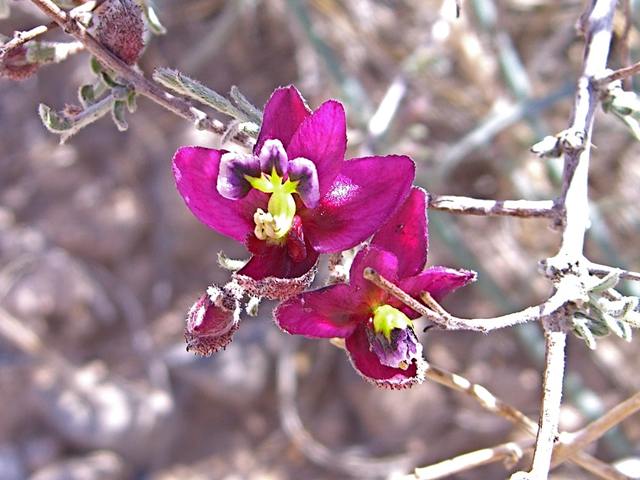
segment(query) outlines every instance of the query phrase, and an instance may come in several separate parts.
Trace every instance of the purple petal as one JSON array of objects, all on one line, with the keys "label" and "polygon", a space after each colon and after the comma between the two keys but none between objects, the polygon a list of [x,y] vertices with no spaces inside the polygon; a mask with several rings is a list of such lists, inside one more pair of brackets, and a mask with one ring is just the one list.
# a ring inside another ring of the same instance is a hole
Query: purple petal
[{"label": "purple petal", "polygon": [[280,141],[276,139],[265,140],[259,156],[259,169],[270,176],[274,168],[280,177],[284,177],[284,175],[288,170],[288,160],[287,155]]},{"label": "purple petal", "polygon": [[317,207],[320,198],[317,171],[314,163],[307,159],[303,158],[297,158],[289,161],[289,178],[293,181],[300,181],[296,190],[306,207],[311,208]]},{"label": "purple petal", "polygon": [[428,243],[426,207],[426,193],[418,187],[413,187],[408,197],[393,215],[372,238],[371,245],[375,245],[395,254],[398,259],[398,278],[404,278],[414,276],[421,272],[426,264]]},{"label": "purple petal", "polygon": [[[414,298],[419,300],[420,292],[425,291],[430,293],[436,301],[440,301],[444,297],[458,288],[476,280],[476,273],[471,271],[461,270],[445,267],[433,267],[428,269],[416,276],[401,280],[396,284],[404,291]],[[394,299],[388,303],[401,310],[410,318],[416,318],[419,316],[415,312]]]},{"label": "purple petal", "polygon": [[328,193],[321,199],[318,208],[311,210],[300,210],[306,235],[310,236],[310,241],[320,253],[329,253],[343,251],[353,247],[375,233],[395,211],[407,195],[415,174],[415,165],[412,160],[404,156],[386,156],[355,159],[344,162],[339,175]]},{"label": "purple petal", "polygon": [[316,165],[321,198],[329,190],[340,169],[343,162],[347,144],[346,129],[346,121],[344,109],[339,102],[331,100],[321,105],[315,112],[302,123],[292,139],[287,151],[289,158],[303,157],[310,160]]},{"label": "purple petal", "polygon": [[402,368],[409,365],[422,358],[423,352],[423,348],[418,340],[412,327],[408,326],[407,328],[395,328],[390,331],[390,340],[381,332],[375,333],[373,328],[367,328],[366,332],[372,349],[382,364],[394,368]]},{"label": "purple petal", "polygon": [[280,304],[274,311],[274,317],[280,328],[291,334],[298,334],[313,338],[331,338],[336,337],[345,338],[352,334],[358,323],[366,322],[371,314],[367,310],[361,303],[361,295],[353,288],[344,284],[338,284],[303,293]]},{"label": "purple petal", "polygon": [[376,354],[370,348],[370,344],[366,332],[367,324],[360,324],[354,333],[346,339],[346,347],[352,363],[358,372],[366,379],[380,386],[397,389],[407,388],[421,382],[423,379],[422,373],[418,371],[417,365],[415,363],[411,365],[405,370],[398,368],[389,367],[381,364]]},{"label": "purple petal", "polygon": [[265,106],[263,118],[263,123],[253,153],[258,154],[261,150],[264,143],[267,139],[276,139],[280,140],[286,150],[294,134],[304,120],[310,115],[310,111],[298,91],[293,85],[275,90]]},{"label": "purple petal", "polygon": [[229,200],[238,200],[247,196],[253,187],[247,180],[245,176],[256,177],[260,177],[261,173],[259,160],[255,156],[240,154],[233,152],[228,152],[223,154],[220,161],[219,174],[217,180],[217,190],[220,195]]},{"label": "purple petal", "polygon": [[369,304],[372,309],[376,306],[380,305],[386,299],[387,295],[384,291],[368,280],[363,277],[363,270],[368,267],[372,268],[378,273],[388,280],[394,283],[397,279],[398,261],[396,256],[389,252],[373,247],[364,247],[355,257],[350,270],[350,285],[363,290],[369,291]]},{"label": "purple petal", "polygon": [[216,186],[219,170],[220,159],[224,152],[201,147],[182,147],[176,153],[173,159],[173,170],[177,187],[187,206],[200,221],[211,228],[244,244],[246,235],[254,230],[255,225],[253,216],[258,207],[267,211],[268,195],[254,189],[242,200],[233,201],[222,197],[218,192]]}]

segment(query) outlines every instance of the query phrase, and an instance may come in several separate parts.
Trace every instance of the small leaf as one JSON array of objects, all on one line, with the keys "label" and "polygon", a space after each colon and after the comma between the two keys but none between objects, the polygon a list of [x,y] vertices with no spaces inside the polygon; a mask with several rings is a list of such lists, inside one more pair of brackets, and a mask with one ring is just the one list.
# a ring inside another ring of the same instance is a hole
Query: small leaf
[{"label": "small leaf", "polygon": [[633,327],[638,328],[640,328],[640,313],[636,311],[630,311],[624,316],[623,320],[627,323]]},{"label": "small leaf", "polygon": [[618,283],[622,272],[623,271],[615,269],[608,273],[605,277],[601,278],[595,277],[591,277],[594,283],[588,287],[590,292],[596,293],[603,292],[610,289],[615,287]]},{"label": "small leaf", "polygon": [[584,339],[587,345],[591,350],[595,350],[596,346],[595,338],[594,337],[590,330],[586,325],[585,319],[581,318],[574,318],[574,327],[576,334]]},{"label": "small leaf", "polygon": [[244,122],[252,120],[252,117],[247,113],[233,106],[229,100],[223,96],[194,79],[191,78],[174,69],[158,68],[154,72],[153,79],[176,92],[198,101],[215,109],[237,120]]},{"label": "small leaf", "polygon": [[232,85],[230,92],[230,96],[242,111],[246,113],[255,124],[261,125],[262,123],[263,115],[261,111],[250,102],[248,100],[239,90],[236,85]]},{"label": "small leaf", "polygon": [[246,310],[247,314],[254,317],[257,316],[261,298],[259,297],[250,296],[248,301],[246,305]]},{"label": "small leaf", "polygon": [[629,342],[632,340],[632,332],[631,327],[628,323],[624,322],[620,322],[621,326],[623,330],[623,335],[621,335],[621,338]]},{"label": "small leaf", "polygon": [[90,61],[90,67],[93,73],[97,75],[101,74],[104,69],[102,65],[95,56],[91,56]]},{"label": "small leaf", "polygon": [[605,323],[609,330],[619,337],[624,338],[624,334],[623,329],[620,323],[612,316],[608,314],[604,313],[601,318]]},{"label": "small leaf", "polygon": [[40,104],[38,112],[43,123],[48,130],[54,133],[61,133],[65,131],[73,129],[74,124],[73,120],[67,116],[61,115],[57,112],[53,111],[51,108],[44,104]]},{"label": "small leaf", "polygon": [[246,260],[240,260],[232,259],[227,256],[222,251],[218,255],[218,261],[221,267],[225,269],[233,271],[237,271],[244,267],[247,262]]},{"label": "small leaf", "polygon": [[252,122],[243,122],[238,125],[238,131],[239,131],[253,138],[257,138],[260,131],[260,125]]},{"label": "small leaf", "polygon": [[128,95],[126,100],[127,106],[127,108],[130,113],[134,113],[135,112],[137,108],[136,97],[137,96],[135,91],[130,91]]},{"label": "small leaf", "polygon": [[78,93],[79,100],[84,108],[86,108],[96,103],[95,93],[93,85],[82,85],[79,90]]},{"label": "small leaf", "polygon": [[161,23],[157,15],[154,7],[146,0],[142,0],[140,3],[143,9],[143,12],[148,23],[149,28],[153,34],[158,35],[162,35],[166,34],[167,30]]},{"label": "small leaf", "polygon": [[102,81],[109,87],[112,88],[120,87],[121,85],[114,80],[110,75],[110,72],[104,71],[100,72],[100,73]]},{"label": "small leaf", "polygon": [[126,106],[126,102],[121,100],[115,100],[113,104],[111,111],[113,120],[117,127],[120,132],[128,130],[128,125],[124,117],[125,110]]}]

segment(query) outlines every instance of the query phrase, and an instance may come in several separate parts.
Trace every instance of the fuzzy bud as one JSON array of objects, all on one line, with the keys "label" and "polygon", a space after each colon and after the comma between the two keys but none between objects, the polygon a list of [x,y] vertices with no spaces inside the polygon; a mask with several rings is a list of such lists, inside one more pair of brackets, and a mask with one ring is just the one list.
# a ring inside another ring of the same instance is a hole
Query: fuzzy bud
[{"label": "fuzzy bud", "polygon": [[4,76],[15,81],[23,80],[30,77],[42,66],[36,62],[30,62],[27,58],[27,50],[24,45],[22,45],[8,51],[0,61],[0,76]]},{"label": "fuzzy bud", "polygon": [[138,61],[144,47],[144,23],[142,19],[142,9],[132,0],[110,0],[96,9],[97,17],[96,35],[98,40],[110,51],[128,65],[133,65]]},{"label": "fuzzy bud", "polygon": [[187,350],[206,356],[226,347],[231,342],[234,332],[238,329],[240,306],[237,297],[227,289],[212,285],[207,290],[206,294],[197,301],[190,309],[186,320],[185,337],[187,344]]}]

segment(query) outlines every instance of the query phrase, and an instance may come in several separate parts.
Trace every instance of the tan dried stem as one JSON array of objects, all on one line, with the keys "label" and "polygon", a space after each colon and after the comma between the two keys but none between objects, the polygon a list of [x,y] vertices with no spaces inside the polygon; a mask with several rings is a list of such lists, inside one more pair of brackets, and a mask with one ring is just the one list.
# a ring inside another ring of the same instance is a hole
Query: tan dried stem
[{"label": "tan dried stem", "polygon": [[[431,364],[426,364],[425,371],[426,377],[454,390],[464,393],[476,401],[485,409],[506,419],[523,431],[533,436],[537,435],[538,425],[524,414],[496,397],[483,386],[473,383],[460,376],[444,370]],[[536,440],[532,439],[517,443],[510,442],[499,446],[480,450],[429,466],[416,469],[413,475],[404,476],[403,480],[422,480],[440,478],[458,472],[511,457],[517,461],[526,449],[533,449]],[[627,476],[617,472],[614,468],[584,452],[572,448],[571,455],[567,451],[554,466],[568,459],[600,478],[608,480],[630,480]],[[631,413],[632,405],[619,409],[625,413],[617,413],[616,418],[620,421]],[[574,439],[576,434],[562,433],[560,438]],[[559,444],[554,452],[562,452],[563,445]],[[599,429],[600,434],[604,433],[604,429]],[[611,425],[610,419],[606,424]],[[591,441],[596,440],[591,436]]]},{"label": "tan dried stem", "polygon": [[36,27],[28,31],[19,31],[14,33],[14,36],[11,40],[0,46],[0,60],[11,50],[20,46],[29,41],[34,39],[50,30],[59,26],[56,22],[52,22],[49,24]]},{"label": "tan dried stem", "polygon": [[502,461],[508,465],[517,463],[525,453],[533,449],[536,440],[532,438],[517,442],[509,442],[489,448],[482,449],[455,457],[442,462],[415,469],[414,474],[404,477],[404,480],[435,480],[448,477],[481,465]]},{"label": "tan dried stem", "polygon": [[546,348],[545,362],[546,366],[543,379],[543,401],[541,406],[539,426],[537,434],[532,466],[529,473],[522,475],[522,478],[537,479],[547,478],[550,468],[554,445],[559,435],[558,428],[564,372],[565,358],[566,335],[552,319],[545,319],[544,324],[545,328]]},{"label": "tan dried stem", "polygon": [[560,442],[555,449],[551,464],[552,468],[556,466],[575,453],[581,450],[601,437],[609,430],[620,423],[627,418],[640,410],[640,391],[628,399],[614,407],[602,416],[577,432],[573,433],[562,433],[560,436]]},{"label": "tan dried stem", "polygon": [[600,78],[597,82],[599,86],[605,86],[615,81],[625,79],[636,74],[640,72],[640,62],[639,62],[632,65],[618,69],[607,75]]}]

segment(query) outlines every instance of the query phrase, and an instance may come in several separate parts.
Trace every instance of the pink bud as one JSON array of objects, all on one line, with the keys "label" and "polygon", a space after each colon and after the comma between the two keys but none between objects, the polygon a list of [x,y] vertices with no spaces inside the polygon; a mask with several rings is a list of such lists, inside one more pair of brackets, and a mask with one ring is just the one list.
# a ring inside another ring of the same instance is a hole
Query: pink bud
[{"label": "pink bud", "polygon": [[187,343],[187,350],[203,355],[208,356],[222,348],[223,349],[231,342],[233,334],[238,328],[240,308],[239,302],[235,295],[223,288],[213,285],[207,289],[207,293],[194,304],[189,311],[185,331],[185,339]]},{"label": "pink bud", "polygon": [[36,62],[29,62],[26,55],[27,51],[24,45],[21,45],[8,51],[0,62],[0,76],[4,76],[15,81],[19,81],[30,77],[42,66]]},{"label": "pink bud", "polygon": [[138,61],[144,47],[144,24],[142,18],[142,9],[132,0],[110,0],[96,10],[98,18],[96,31],[97,39],[110,51],[128,65],[133,65]]}]

